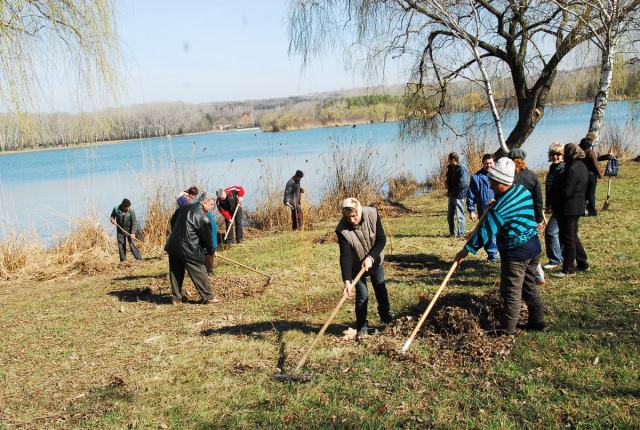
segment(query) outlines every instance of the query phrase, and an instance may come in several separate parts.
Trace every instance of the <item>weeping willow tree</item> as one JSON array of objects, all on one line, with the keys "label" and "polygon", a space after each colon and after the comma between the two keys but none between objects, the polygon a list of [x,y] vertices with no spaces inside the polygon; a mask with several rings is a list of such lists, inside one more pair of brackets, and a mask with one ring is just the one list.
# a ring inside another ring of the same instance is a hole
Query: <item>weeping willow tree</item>
[{"label": "weeping willow tree", "polygon": [[116,8],[114,0],[0,0],[0,109],[14,113],[26,142],[33,123],[30,118],[30,113],[36,112],[42,107],[44,94],[54,94],[61,88],[65,88],[76,108],[82,110],[87,107],[95,108],[96,102],[106,103],[118,100],[122,86],[119,80],[120,62],[120,44],[118,33]]}]

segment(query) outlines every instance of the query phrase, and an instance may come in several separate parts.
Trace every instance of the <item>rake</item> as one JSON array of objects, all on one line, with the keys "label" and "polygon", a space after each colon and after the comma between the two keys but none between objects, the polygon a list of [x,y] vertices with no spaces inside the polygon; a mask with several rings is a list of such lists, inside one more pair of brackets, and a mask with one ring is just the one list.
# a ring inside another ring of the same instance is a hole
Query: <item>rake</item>
[{"label": "rake", "polygon": [[[299,374],[300,370],[306,361],[310,353],[324,333],[348,297],[345,293],[321,329],[303,355],[292,372],[288,374],[277,374],[273,375],[272,379],[279,381],[309,382],[313,379],[314,375],[310,374]],[[364,266],[352,282],[352,285],[356,285],[365,271]]]}]

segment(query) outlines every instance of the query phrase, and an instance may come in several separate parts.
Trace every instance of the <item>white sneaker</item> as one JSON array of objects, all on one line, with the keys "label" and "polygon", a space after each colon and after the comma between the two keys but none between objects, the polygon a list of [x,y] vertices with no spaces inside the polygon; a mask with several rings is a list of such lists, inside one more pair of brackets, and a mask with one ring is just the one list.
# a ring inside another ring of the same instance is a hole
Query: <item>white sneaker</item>
[{"label": "white sneaker", "polygon": [[545,265],[542,267],[546,270],[551,270],[560,266],[560,264],[552,264],[550,263]]}]

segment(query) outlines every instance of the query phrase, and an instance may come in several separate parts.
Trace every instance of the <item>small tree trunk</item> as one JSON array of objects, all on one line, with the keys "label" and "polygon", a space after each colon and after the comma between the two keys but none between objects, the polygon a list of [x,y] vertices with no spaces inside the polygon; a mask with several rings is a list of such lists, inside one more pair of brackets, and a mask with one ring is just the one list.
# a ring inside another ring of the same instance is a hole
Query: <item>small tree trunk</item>
[{"label": "small tree trunk", "polygon": [[478,65],[481,72],[484,83],[484,88],[489,102],[497,133],[500,146],[502,150],[506,153],[509,151],[506,145],[504,138],[500,116],[496,106],[489,77],[485,69],[480,55],[478,51],[477,46],[473,46],[473,51]]},{"label": "small tree trunk", "polygon": [[606,107],[608,100],[608,95],[610,91],[613,77],[614,63],[618,48],[620,38],[615,38],[612,43],[608,43],[606,47],[602,50],[601,65],[601,74],[598,86],[598,90],[594,101],[594,105],[589,126],[589,132],[599,133],[604,121]]}]

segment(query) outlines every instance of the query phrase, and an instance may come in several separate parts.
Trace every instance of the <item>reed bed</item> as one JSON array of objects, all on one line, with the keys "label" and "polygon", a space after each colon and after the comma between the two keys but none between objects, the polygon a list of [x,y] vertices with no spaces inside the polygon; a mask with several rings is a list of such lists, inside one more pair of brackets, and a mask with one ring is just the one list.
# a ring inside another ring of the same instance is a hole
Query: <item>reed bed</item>
[{"label": "reed bed", "polygon": [[78,275],[86,275],[105,271],[113,267],[118,262],[116,241],[109,237],[98,220],[98,214],[89,214],[86,219],[78,220],[72,220],[73,227],[70,233],[57,240],[48,248],[34,235],[23,235],[13,234],[0,243],[0,280],[8,280],[20,278],[27,279],[49,280]]}]

